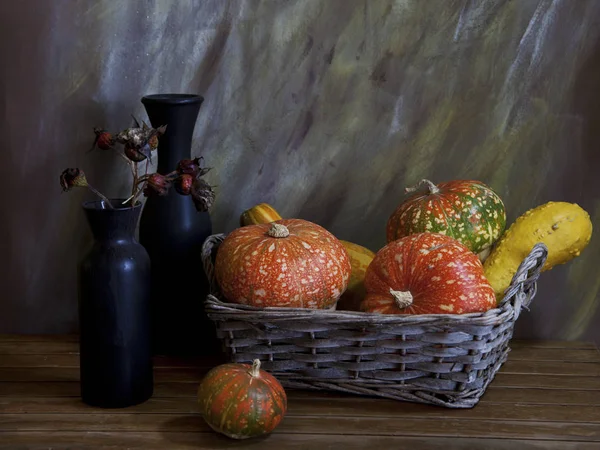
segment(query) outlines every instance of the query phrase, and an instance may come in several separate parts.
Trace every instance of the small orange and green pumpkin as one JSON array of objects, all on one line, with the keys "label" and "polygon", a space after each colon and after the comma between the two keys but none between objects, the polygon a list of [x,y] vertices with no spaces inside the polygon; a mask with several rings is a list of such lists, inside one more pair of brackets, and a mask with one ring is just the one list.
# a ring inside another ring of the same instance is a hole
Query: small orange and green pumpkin
[{"label": "small orange and green pumpkin", "polygon": [[251,365],[247,364],[233,363],[222,364],[210,370],[203,379],[198,389],[198,399],[202,416],[208,425],[215,431],[234,439],[244,439],[261,436],[271,433],[280,423],[283,419],[287,410],[287,398],[285,390],[274,376],[260,368],[260,361],[256,358]]}]

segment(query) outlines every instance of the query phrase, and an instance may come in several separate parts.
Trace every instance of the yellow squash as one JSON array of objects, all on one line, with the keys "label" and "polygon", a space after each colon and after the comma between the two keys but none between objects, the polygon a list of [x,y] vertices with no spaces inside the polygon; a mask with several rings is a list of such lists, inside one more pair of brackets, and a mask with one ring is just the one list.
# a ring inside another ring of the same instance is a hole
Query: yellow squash
[{"label": "yellow squash", "polygon": [[340,241],[346,249],[349,255],[352,269],[350,279],[347,288],[338,301],[336,310],[360,311],[360,304],[366,294],[364,283],[364,279],[367,268],[375,256],[375,253],[364,247],[348,241],[340,240]]},{"label": "yellow squash", "polygon": [[499,299],[502,298],[520,264],[529,253],[535,244],[541,242],[548,247],[548,257],[542,271],[546,271],[557,265],[566,263],[579,255],[588,244],[591,238],[592,230],[592,225],[589,214],[577,204],[562,202],[549,202],[528,211],[518,218],[504,234],[484,263],[485,274]]},{"label": "yellow squash", "polygon": [[278,212],[270,205],[266,203],[260,203],[245,211],[241,214],[240,219],[240,225],[242,226],[260,224],[269,223],[278,220],[282,219]]}]

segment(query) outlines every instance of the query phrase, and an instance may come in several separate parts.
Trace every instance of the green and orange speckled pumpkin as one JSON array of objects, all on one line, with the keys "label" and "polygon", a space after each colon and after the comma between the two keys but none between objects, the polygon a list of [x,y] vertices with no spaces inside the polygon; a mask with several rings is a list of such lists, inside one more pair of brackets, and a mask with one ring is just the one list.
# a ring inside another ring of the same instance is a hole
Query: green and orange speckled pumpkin
[{"label": "green and orange speckled pumpkin", "polygon": [[324,228],[314,223],[300,219],[282,219],[271,223],[251,225],[238,228],[229,234],[220,245],[215,259],[215,277],[224,296],[229,302],[259,307],[290,307],[320,309],[328,309],[335,305],[341,295],[347,288],[351,272],[351,265],[347,251],[338,239]]},{"label": "green and orange speckled pumpkin", "polygon": [[439,233],[449,235],[465,245],[475,253],[480,253],[490,247],[497,241],[504,231],[506,224],[506,216],[504,204],[501,199],[492,189],[481,182],[470,180],[458,180],[441,183],[437,186],[429,180],[422,180],[417,187],[407,188],[406,192],[415,192],[424,184],[427,188],[427,192],[417,192],[402,203],[389,218],[387,225],[387,243],[415,233],[426,232]]},{"label": "green and orange speckled pumpkin", "polygon": [[212,429],[233,439],[244,439],[268,434],[274,430],[283,419],[287,409],[287,397],[284,389],[276,378],[267,372],[260,369],[260,361],[255,359],[252,366],[248,364],[230,363],[220,365],[210,370],[203,379],[198,389],[198,400],[203,418]]}]

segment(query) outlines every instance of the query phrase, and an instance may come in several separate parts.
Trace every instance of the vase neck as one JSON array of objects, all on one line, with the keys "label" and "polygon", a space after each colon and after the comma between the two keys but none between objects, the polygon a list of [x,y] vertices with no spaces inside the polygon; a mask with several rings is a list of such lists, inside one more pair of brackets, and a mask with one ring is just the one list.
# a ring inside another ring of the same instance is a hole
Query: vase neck
[{"label": "vase neck", "polygon": [[83,205],[90,228],[96,241],[130,241],[134,240],[137,224],[141,210],[141,203],[134,207],[119,208],[119,206],[123,199],[112,199],[111,203],[114,207],[114,209],[105,208],[104,202],[98,201],[88,202]]},{"label": "vase neck", "polygon": [[142,101],[148,115],[152,127],[157,128],[163,125],[167,126],[166,131],[159,139],[157,171],[161,173],[168,173],[174,170],[181,159],[189,159],[191,155],[191,147],[194,128],[203,99],[202,96],[170,94],[143,96]]}]

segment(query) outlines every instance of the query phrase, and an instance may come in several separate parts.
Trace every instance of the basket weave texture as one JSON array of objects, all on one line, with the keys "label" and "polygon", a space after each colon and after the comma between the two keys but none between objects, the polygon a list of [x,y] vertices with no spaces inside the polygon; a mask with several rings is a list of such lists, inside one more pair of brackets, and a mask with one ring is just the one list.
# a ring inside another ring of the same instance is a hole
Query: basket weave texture
[{"label": "basket weave texture", "polygon": [[202,256],[205,271],[211,284],[211,294],[205,299],[205,311],[216,327],[216,332],[230,361],[248,363],[260,358],[262,368],[273,374],[285,388],[318,389],[389,398],[397,400],[432,404],[452,408],[470,408],[476,405],[502,364],[506,361],[515,322],[523,308],[527,309],[536,293],[537,281],[547,257],[547,247],[538,243],[522,262],[498,307],[483,313],[455,315],[388,315],[359,312],[294,308],[259,308],[223,302],[214,275],[214,257],[225,234],[209,236],[203,245]]}]

